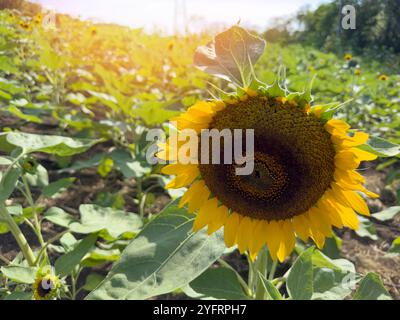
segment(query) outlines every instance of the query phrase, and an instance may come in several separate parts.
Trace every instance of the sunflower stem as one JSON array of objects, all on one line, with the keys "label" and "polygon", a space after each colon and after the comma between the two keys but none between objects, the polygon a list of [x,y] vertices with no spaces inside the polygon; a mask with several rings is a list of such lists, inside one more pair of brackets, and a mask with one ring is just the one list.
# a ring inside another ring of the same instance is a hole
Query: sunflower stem
[{"label": "sunflower stem", "polygon": [[18,245],[20,248],[22,253],[25,258],[30,266],[35,266],[35,257],[31,248],[24,235],[19,227],[12,217],[8,212],[4,204],[5,203],[0,203],[0,215],[7,224]]},{"label": "sunflower stem", "polygon": [[264,247],[260,252],[254,264],[254,268],[255,270],[254,275],[255,295],[255,299],[258,300],[264,300],[265,294],[265,289],[262,283],[260,276],[261,275],[265,277],[266,276],[268,261],[268,252],[267,248]]},{"label": "sunflower stem", "polygon": [[269,275],[268,280],[272,281],[274,278],[278,263],[278,260],[277,260],[273,261],[273,262]]}]

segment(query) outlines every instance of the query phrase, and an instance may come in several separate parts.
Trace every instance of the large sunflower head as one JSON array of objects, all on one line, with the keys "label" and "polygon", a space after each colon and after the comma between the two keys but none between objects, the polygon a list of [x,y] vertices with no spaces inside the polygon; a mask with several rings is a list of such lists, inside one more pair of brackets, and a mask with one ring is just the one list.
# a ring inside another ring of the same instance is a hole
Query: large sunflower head
[{"label": "large sunflower head", "polygon": [[[249,175],[236,175],[236,163],[226,164],[180,163],[177,156],[183,142],[173,143],[170,138],[163,146],[157,157],[171,162],[161,170],[166,174],[177,175],[166,187],[171,188],[189,187],[180,201],[180,206],[187,206],[189,212],[197,213],[193,228],[195,232],[207,226],[209,235],[224,226],[224,241],[229,248],[236,244],[242,253],[248,251],[253,260],[263,246],[267,244],[271,257],[282,261],[292,252],[297,237],[304,241],[312,239],[320,249],[324,246],[325,238],[332,236],[332,227],[357,229],[359,224],[357,214],[369,215],[369,210],[359,192],[371,197],[379,196],[363,188],[365,180],[356,170],[362,161],[374,160],[376,156],[359,148],[369,139],[366,133],[355,131],[349,135],[350,126],[341,120],[329,119],[330,110],[323,106],[310,107],[305,95],[291,94],[286,97],[277,85],[268,88],[248,89],[245,93],[228,99],[199,102],[175,119],[178,130],[193,129],[200,136],[203,129],[233,130],[238,129],[254,129],[254,171]],[[200,158],[201,151],[194,156]]]}]

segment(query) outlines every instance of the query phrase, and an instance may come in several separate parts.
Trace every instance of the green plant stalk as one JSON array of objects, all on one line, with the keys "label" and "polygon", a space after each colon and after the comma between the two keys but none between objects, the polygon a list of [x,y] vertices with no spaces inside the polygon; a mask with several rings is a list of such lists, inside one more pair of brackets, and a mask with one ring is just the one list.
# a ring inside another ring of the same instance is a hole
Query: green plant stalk
[{"label": "green plant stalk", "polygon": [[254,283],[255,274],[254,265],[253,261],[251,259],[249,254],[246,254],[248,263],[249,270],[248,273],[248,287],[251,293],[251,295],[253,295]]},{"label": "green plant stalk", "polygon": [[277,260],[273,261],[273,262],[268,278],[268,280],[272,281],[274,278],[276,270],[278,264],[278,260]]},{"label": "green plant stalk", "polygon": [[31,248],[29,244],[21,230],[10,214],[8,212],[5,207],[4,203],[0,203],[0,215],[4,220],[7,224],[18,245],[20,248],[22,253],[30,266],[35,266],[35,257]]},{"label": "green plant stalk", "polygon": [[268,250],[264,247],[260,252],[254,265],[254,270],[255,270],[254,274],[255,278],[254,280],[255,288],[255,299],[258,300],[264,300],[265,292],[265,290],[261,280],[258,274],[259,273],[264,276],[266,276],[267,271],[268,259]]},{"label": "green plant stalk", "polygon": [[42,248],[46,245],[45,244],[41,231],[41,227],[36,210],[36,206],[33,199],[32,194],[30,190],[29,185],[25,177],[23,176],[22,175],[22,179],[25,189],[28,202],[31,207],[33,213],[34,223],[35,228],[37,237]]}]

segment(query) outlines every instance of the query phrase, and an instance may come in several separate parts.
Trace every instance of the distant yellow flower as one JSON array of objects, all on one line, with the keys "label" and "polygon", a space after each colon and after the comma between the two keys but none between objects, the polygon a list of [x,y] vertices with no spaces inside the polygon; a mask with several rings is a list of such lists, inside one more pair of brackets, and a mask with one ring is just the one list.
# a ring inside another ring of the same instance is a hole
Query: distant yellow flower
[{"label": "distant yellow flower", "polygon": [[360,68],[356,68],[354,72],[354,74],[358,76],[361,75],[361,69]]},{"label": "distant yellow flower", "polygon": [[315,72],[315,68],[313,66],[309,66],[308,69],[308,71],[312,73]]},{"label": "distant yellow flower", "polygon": [[38,25],[42,23],[43,21],[43,14],[41,13],[39,13],[34,17],[33,22],[34,24]]},{"label": "distant yellow flower", "polygon": [[197,213],[193,228],[195,232],[207,226],[209,235],[224,226],[224,237],[227,248],[237,244],[241,253],[248,251],[253,261],[265,243],[273,260],[282,261],[294,250],[297,236],[304,241],[312,239],[319,248],[323,248],[326,237],[332,237],[332,226],[340,228],[346,226],[356,230],[360,224],[356,213],[368,216],[370,212],[364,199],[360,196],[359,191],[372,198],[379,197],[363,187],[365,180],[356,170],[362,161],[374,160],[377,156],[358,148],[368,140],[368,134],[356,131],[353,136],[348,135],[349,125],[341,120],[332,119],[325,123],[320,117],[321,108],[315,115],[308,104],[303,108],[288,97],[273,97],[252,91],[247,93],[247,99],[231,97],[229,101],[214,100],[198,102],[181,115],[175,119],[178,130],[193,129],[200,135],[202,129],[212,129],[255,128],[255,137],[254,172],[247,176],[235,175],[236,164],[188,164],[180,163],[177,157],[179,147],[169,140],[159,146],[163,149],[157,155],[160,159],[169,160],[170,164],[162,169],[163,174],[176,175],[166,188],[180,188],[188,185],[188,189],[180,201],[179,207],[187,205],[189,212]]},{"label": "distant yellow flower", "polygon": [[345,54],[344,57],[345,60],[348,61],[352,60],[352,55],[350,54]]},{"label": "distant yellow flower", "polygon": [[379,80],[384,81],[388,80],[388,76],[384,74],[382,74],[379,76]]},{"label": "distant yellow flower", "polygon": [[35,300],[53,300],[56,298],[61,285],[60,281],[58,277],[52,274],[41,275],[39,274],[36,279],[33,285],[33,293]]}]

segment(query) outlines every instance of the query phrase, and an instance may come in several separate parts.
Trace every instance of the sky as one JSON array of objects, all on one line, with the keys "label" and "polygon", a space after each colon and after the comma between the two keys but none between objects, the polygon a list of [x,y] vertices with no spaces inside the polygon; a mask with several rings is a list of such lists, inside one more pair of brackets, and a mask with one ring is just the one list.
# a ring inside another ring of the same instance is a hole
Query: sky
[{"label": "sky", "polygon": [[171,33],[177,30],[182,31],[186,25],[191,32],[201,31],[205,26],[216,25],[224,25],[229,26],[241,21],[241,25],[261,30],[270,25],[274,17],[289,17],[307,4],[313,8],[329,0],[32,0],[41,4],[45,7],[58,12],[65,13],[84,19],[89,19],[98,22],[111,22],[138,28],[144,28],[148,31],[156,30]]}]

